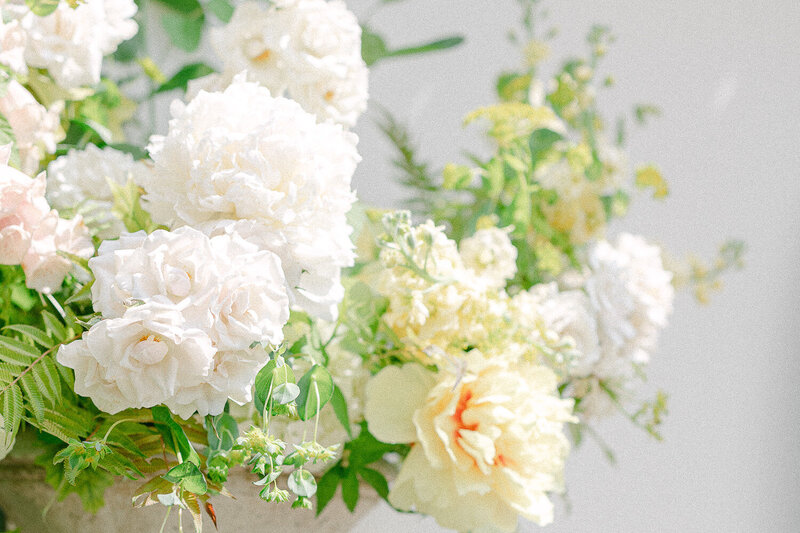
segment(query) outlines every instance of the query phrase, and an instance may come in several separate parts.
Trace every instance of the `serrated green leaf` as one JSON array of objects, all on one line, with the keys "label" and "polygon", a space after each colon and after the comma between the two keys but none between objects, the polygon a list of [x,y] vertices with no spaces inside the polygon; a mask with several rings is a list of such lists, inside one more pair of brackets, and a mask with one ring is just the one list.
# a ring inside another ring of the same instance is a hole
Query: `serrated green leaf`
[{"label": "serrated green leaf", "polygon": [[300,394],[297,398],[297,405],[298,415],[301,420],[308,420],[316,415],[319,411],[331,398],[333,394],[334,384],[331,376],[327,369],[320,365],[313,365],[309,371],[304,374],[297,384],[300,390]]},{"label": "serrated green leaf", "polygon": [[24,402],[22,393],[18,385],[14,384],[7,389],[2,395],[4,424],[4,430],[12,436],[16,434],[24,413]]},{"label": "serrated green leaf", "polygon": [[202,533],[202,514],[200,501],[196,495],[192,492],[183,494],[183,501],[191,515],[195,529],[195,533]]},{"label": "serrated green leaf", "polygon": [[22,375],[19,381],[21,385],[28,407],[33,413],[37,421],[40,422],[44,419],[45,404],[43,395],[36,383],[35,379],[29,371],[27,374]]},{"label": "serrated green leaf", "polygon": [[48,311],[42,311],[42,316],[45,326],[47,332],[58,341],[62,341],[66,340],[68,333],[66,328],[61,321],[54,315]]},{"label": "serrated green leaf", "polygon": [[11,324],[4,327],[3,330],[11,330],[20,333],[45,348],[50,348],[55,344],[51,338],[43,331],[33,326],[25,324]]}]

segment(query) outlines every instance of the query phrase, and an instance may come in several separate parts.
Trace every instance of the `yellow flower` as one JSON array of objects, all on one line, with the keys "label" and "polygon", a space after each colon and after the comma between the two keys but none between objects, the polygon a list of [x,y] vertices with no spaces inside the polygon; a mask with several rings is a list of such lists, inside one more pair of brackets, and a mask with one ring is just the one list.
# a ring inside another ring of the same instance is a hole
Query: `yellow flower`
[{"label": "yellow flower", "polygon": [[415,363],[382,369],[367,385],[365,415],[370,430],[377,438],[386,442],[412,442],[412,448],[389,495],[389,501],[399,509],[414,510],[434,516],[442,526],[462,531],[479,530],[514,531],[519,515],[544,526],[553,520],[553,507],[547,493],[563,490],[563,470],[569,444],[563,433],[564,423],[576,421],[572,415],[573,401],[558,398],[556,391],[557,376],[546,366],[525,363],[510,365],[505,358],[486,359],[478,351],[472,351],[462,360],[463,366],[436,374]]}]

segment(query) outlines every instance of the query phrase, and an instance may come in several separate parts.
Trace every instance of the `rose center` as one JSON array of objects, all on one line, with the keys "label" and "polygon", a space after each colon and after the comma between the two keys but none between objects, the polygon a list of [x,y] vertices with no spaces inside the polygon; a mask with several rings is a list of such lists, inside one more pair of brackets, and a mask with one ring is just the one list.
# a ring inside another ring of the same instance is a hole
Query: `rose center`
[{"label": "rose center", "polygon": [[166,355],[168,351],[167,345],[158,337],[152,334],[142,336],[134,347],[131,354],[132,358],[141,363],[147,365],[152,365],[161,361]]}]

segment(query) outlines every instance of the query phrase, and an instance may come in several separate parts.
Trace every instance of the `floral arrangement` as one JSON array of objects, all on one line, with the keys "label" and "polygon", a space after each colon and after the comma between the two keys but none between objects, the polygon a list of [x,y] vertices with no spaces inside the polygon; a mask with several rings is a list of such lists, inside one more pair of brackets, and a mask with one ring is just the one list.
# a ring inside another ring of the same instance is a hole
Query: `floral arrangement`
[{"label": "floral arrangement", "polygon": [[[539,7],[535,0],[520,0],[524,25],[511,37],[522,46],[525,62],[518,72],[504,72],[497,81],[498,102],[467,114],[465,123],[486,127],[493,152],[434,170],[417,159],[407,131],[387,114],[381,127],[398,149],[397,165],[415,194],[411,211],[381,211],[358,203],[350,181],[361,158],[352,128],[367,107],[368,66],[387,58],[450,48],[462,42],[459,36],[398,50],[357,20],[341,0],[203,1],[159,0],[163,24],[148,27],[134,0],[9,0],[0,2],[0,356],[0,458],[10,453],[20,435],[32,437],[40,451],[38,461],[60,498],[77,492],[90,512],[103,507],[103,489],[122,476],[142,482],[133,502],[191,513],[198,531],[235,469],[253,472],[254,489],[266,501],[322,511],[340,489],[345,505],[354,510],[362,481],[398,510],[425,513],[454,530],[515,530],[519,516],[543,525],[554,520],[552,497],[564,490],[564,460],[597,418],[620,413],[657,438],[667,396],[643,401],[637,387],[673,308],[674,285],[690,285],[704,299],[724,270],[741,262],[742,243],[727,243],[715,265],[667,263],[659,246],[625,232],[607,241],[607,228],[644,189],[657,199],[667,195],[667,183],[651,163],[632,168],[624,151],[624,121],[612,135],[596,105],[595,92],[613,81],[595,76],[612,38],[604,27],[590,31],[588,57],[566,61],[550,79],[539,73],[550,47],[534,25]],[[168,78],[147,54],[146,33],[164,32],[175,47],[191,53],[206,32],[218,67],[191,62]],[[147,111],[166,92],[173,98],[167,131],[148,132]],[[641,106],[636,115],[643,122],[655,109]]]}]

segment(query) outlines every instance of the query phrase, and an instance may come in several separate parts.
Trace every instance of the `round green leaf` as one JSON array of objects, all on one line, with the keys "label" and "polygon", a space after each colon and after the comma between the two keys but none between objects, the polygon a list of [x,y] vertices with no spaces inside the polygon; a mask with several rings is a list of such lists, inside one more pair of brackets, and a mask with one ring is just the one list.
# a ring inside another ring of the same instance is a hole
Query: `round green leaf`
[{"label": "round green leaf", "polygon": [[297,399],[298,416],[303,420],[307,420],[315,416],[320,409],[330,400],[333,394],[334,384],[331,376],[327,369],[320,365],[314,365],[298,382],[300,393]]},{"label": "round green leaf", "polygon": [[276,357],[261,369],[257,375],[255,381],[255,388],[254,403],[259,413],[263,413],[265,404],[268,403],[270,393],[274,395],[279,385],[286,383],[295,384],[295,376],[291,368],[284,362],[282,357]]},{"label": "round green leaf", "polygon": [[312,497],[317,492],[317,485],[314,476],[306,470],[296,470],[289,476],[288,485],[290,490],[298,496],[306,498]]}]

